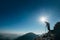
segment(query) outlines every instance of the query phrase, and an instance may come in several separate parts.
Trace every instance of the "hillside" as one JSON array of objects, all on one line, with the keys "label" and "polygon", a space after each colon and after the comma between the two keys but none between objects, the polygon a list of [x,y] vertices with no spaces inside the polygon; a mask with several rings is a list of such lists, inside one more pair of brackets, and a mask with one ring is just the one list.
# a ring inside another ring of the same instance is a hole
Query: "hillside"
[{"label": "hillside", "polygon": [[19,37],[16,39],[14,40],[33,40],[39,35],[37,35],[33,33],[28,33],[24,35]]}]

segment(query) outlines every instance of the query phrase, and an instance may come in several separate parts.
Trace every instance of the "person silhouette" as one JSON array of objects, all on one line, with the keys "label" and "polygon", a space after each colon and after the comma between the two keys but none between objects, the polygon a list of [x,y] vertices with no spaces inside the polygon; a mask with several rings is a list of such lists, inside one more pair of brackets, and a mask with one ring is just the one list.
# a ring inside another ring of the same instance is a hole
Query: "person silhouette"
[{"label": "person silhouette", "polygon": [[50,31],[50,26],[49,22],[45,22],[46,24],[46,28],[47,26],[48,31]]},{"label": "person silhouette", "polygon": [[60,40],[60,22],[57,22],[54,27],[54,28],[55,40]]}]

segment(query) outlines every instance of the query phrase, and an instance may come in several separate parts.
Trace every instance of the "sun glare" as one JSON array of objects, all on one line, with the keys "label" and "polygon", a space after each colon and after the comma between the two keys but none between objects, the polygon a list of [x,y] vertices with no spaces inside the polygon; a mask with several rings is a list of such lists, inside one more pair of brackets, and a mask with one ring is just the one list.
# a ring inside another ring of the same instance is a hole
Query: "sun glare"
[{"label": "sun glare", "polygon": [[45,22],[47,21],[47,17],[40,17],[40,21],[44,23]]}]

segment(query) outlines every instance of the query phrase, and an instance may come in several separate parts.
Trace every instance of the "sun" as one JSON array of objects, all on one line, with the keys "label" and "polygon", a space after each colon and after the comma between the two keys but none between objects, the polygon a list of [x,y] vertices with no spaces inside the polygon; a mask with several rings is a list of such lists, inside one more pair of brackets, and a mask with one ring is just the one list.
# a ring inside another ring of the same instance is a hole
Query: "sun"
[{"label": "sun", "polygon": [[40,21],[44,23],[44,22],[48,21],[47,18],[48,17],[40,17]]}]

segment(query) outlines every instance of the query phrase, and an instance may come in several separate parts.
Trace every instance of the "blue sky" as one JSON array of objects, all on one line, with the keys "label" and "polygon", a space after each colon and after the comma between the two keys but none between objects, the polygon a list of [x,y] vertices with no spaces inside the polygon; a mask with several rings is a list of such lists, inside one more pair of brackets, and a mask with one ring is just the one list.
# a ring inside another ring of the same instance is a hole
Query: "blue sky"
[{"label": "blue sky", "polygon": [[[41,16],[47,16],[48,18],[48,20],[51,25],[51,28],[52,30],[56,22],[60,21],[60,2],[59,4],[60,1],[56,0],[2,0],[4,1],[0,0],[0,6],[1,4],[0,9],[0,32],[14,33],[24,33],[31,32],[38,33],[42,34],[40,33],[45,33],[47,30],[45,26],[46,25],[42,25],[44,24],[38,21]],[[45,32],[45,30],[46,30],[46,31]]]}]

